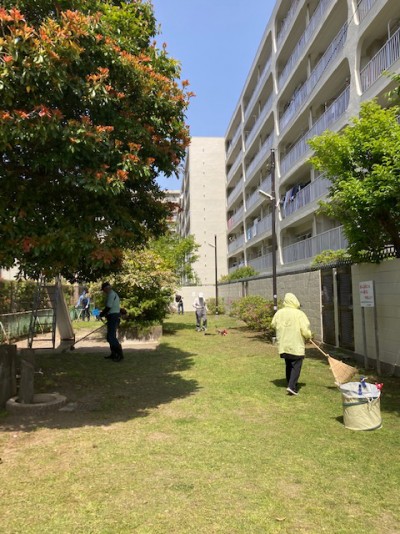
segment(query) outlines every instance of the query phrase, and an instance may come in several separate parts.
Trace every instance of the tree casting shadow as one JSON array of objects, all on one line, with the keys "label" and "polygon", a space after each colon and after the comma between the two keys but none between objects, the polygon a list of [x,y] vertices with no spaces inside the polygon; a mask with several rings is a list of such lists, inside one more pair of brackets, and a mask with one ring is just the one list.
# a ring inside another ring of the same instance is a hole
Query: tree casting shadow
[{"label": "tree casting shadow", "polygon": [[44,353],[37,356],[36,368],[43,370],[43,375],[35,377],[35,393],[51,393],[56,391],[67,397],[69,403],[74,403],[74,412],[57,412],[27,416],[4,414],[0,417],[0,431],[11,431],[20,430],[29,432],[41,427],[50,428],[72,428],[86,426],[103,426],[147,416],[154,409],[164,404],[193,395],[200,389],[197,380],[186,380],[180,373],[190,368],[193,364],[192,354],[177,349],[163,342],[156,350],[126,350],[124,362],[117,363],[104,359],[104,353],[78,353],[56,354]]}]

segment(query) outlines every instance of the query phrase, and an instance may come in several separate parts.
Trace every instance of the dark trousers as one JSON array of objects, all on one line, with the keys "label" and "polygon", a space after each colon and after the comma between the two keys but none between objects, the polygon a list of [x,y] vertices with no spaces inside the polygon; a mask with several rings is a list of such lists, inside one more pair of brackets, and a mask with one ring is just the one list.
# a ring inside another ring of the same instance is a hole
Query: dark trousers
[{"label": "dark trousers", "polygon": [[107,334],[106,338],[110,346],[111,352],[117,354],[122,354],[122,348],[117,338],[117,330],[120,323],[120,314],[118,313],[107,314]]},{"label": "dark trousers", "polygon": [[297,392],[297,386],[300,375],[304,357],[295,356],[287,354],[282,354],[281,357],[285,359],[286,371],[286,378],[288,387],[293,390]]},{"label": "dark trousers", "polygon": [[184,314],[184,310],[183,301],[179,301],[178,304],[177,308],[178,310],[178,314]]},{"label": "dark trousers", "polygon": [[196,318],[196,328],[200,328],[201,326],[201,321],[203,324],[203,328],[206,328],[207,326],[207,318],[206,311],[205,309],[195,310]]}]

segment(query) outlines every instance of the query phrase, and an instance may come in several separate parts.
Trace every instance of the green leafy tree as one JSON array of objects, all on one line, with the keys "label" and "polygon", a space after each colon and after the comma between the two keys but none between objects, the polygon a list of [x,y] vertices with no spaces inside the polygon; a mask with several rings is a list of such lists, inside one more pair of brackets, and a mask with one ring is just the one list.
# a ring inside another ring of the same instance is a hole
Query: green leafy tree
[{"label": "green leafy tree", "polygon": [[373,260],[379,258],[379,253],[385,245],[394,245],[396,256],[400,258],[400,125],[398,119],[400,111],[399,107],[383,108],[373,100],[362,105],[359,118],[354,118],[351,124],[339,133],[328,131],[308,142],[316,154],[310,159],[315,168],[325,172],[332,184],[329,193],[329,201],[321,204],[323,212],[341,222],[349,242],[349,251],[353,257],[368,253]]},{"label": "green leafy tree", "polygon": [[152,250],[144,249],[140,251],[129,251],[124,253],[121,270],[111,278],[111,282],[121,298],[123,306],[127,309],[129,320],[139,323],[161,322],[167,314],[169,305],[172,299],[176,283],[176,276],[165,260]]},{"label": "green leafy tree", "polygon": [[193,269],[193,265],[198,259],[197,251],[199,246],[195,241],[194,236],[190,235],[184,238],[175,233],[171,232],[151,242],[149,246],[151,250],[157,252],[175,274],[179,283],[187,283],[188,281],[197,282],[197,275]]},{"label": "green leafy tree", "polygon": [[0,228],[0,267],[7,268],[18,262],[23,274],[36,278],[40,273],[91,280],[120,268],[124,249],[141,247],[152,236],[164,233],[168,208],[154,178],[161,172],[168,176],[176,172],[189,141],[185,115],[190,95],[186,81],[180,82],[180,65],[169,57],[164,46],[161,50],[155,46],[156,24],[150,1],[126,2],[95,0],[3,0],[0,10]]}]

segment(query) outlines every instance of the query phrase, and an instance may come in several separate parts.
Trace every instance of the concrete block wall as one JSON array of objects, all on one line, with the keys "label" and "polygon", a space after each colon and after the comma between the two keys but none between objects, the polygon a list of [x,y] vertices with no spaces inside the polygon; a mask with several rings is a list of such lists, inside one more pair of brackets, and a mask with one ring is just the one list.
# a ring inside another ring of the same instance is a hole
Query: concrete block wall
[{"label": "concrete block wall", "polygon": [[[215,298],[215,285],[203,285],[199,286],[184,286],[178,289],[176,293],[180,294],[182,296],[184,305],[184,312],[193,312],[194,314],[193,302],[196,296],[201,292],[203,293],[206,300],[210,298]],[[175,300],[172,306],[176,306]]]},{"label": "concrete block wall", "polygon": [[359,283],[365,281],[375,281],[375,299],[377,322],[377,328],[375,328],[374,308],[365,308],[365,325],[368,359],[374,364],[377,355],[376,336],[378,336],[378,349],[382,372],[400,376],[400,259],[384,260],[381,264],[361,264],[352,266],[352,281],[355,351],[359,354],[364,354],[363,328],[362,313],[360,302]]},{"label": "concrete block wall", "polygon": [[[285,293],[290,292],[295,294],[301,303],[302,309],[307,315],[310,320],[312,331],[317,339],[322,339],[321,289],[320,271],[277,275],[277,291],[279,300],[283,300]],[[219,296],[223,297],[228,307],[236,300],[247,295],[259,295],[268,299],[272,300],[272,277],[266,277],[246,281],[233,282],[228,284],[219,285]]]}]

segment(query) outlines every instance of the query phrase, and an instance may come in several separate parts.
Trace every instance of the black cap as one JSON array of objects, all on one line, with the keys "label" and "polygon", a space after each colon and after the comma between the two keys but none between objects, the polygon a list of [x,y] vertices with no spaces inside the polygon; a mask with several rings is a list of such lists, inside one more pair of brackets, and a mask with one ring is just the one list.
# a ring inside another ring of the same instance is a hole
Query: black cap
[{"label": "black cap", "polygon": [[101,290],[104,290],[106,288],[111,287],[110,283],[108,282],[103,282],[101,286]]}]

